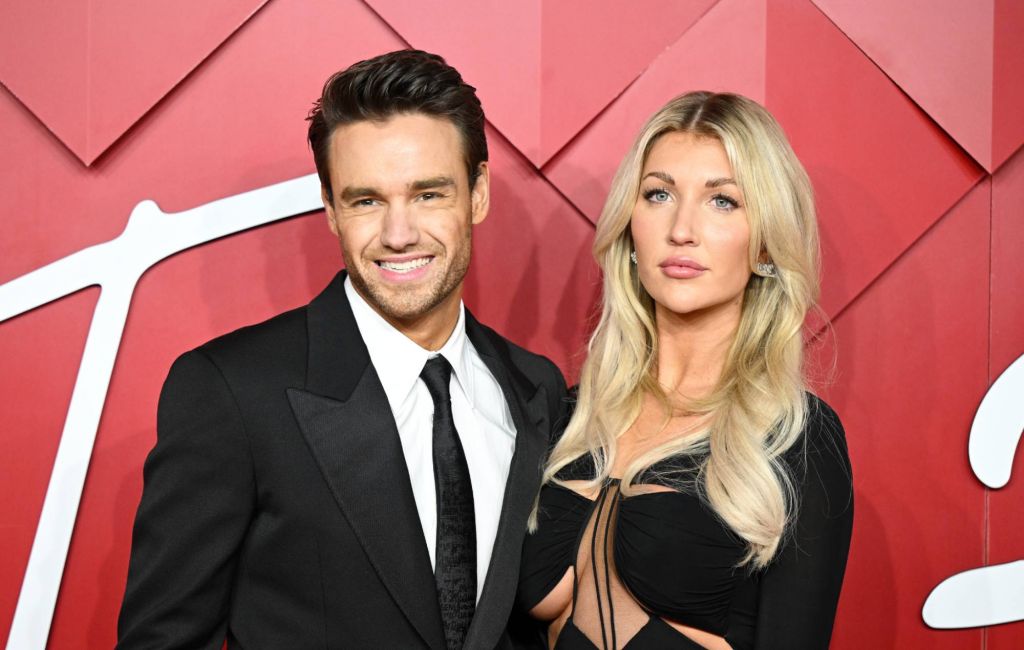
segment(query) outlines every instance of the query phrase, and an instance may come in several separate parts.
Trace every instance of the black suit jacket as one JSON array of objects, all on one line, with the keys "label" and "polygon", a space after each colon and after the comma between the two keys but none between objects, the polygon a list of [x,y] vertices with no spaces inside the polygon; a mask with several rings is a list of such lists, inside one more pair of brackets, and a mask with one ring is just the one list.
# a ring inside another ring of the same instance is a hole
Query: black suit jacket
[{"label": "black suit jacket", "polygon": [[[220,648],[226,637],[230,648],[445,648],[434,579],[395,422],[381,384],[362,341],[344,291],[342,273],[307,306],[222,337],[181,356],[173,365],[162,392],[158,412],[158,439],[144,466],[144,489],[135,524],[126,593],[119,620],[119,648]],[[513,345],[467,314],[466,334],[500,384],[518,432],[492,557],[465,647],[474,649],[510,646],[506,629],[516,588],[522,540],[552,432],[565,418],[565,384],[553,363]]]}]

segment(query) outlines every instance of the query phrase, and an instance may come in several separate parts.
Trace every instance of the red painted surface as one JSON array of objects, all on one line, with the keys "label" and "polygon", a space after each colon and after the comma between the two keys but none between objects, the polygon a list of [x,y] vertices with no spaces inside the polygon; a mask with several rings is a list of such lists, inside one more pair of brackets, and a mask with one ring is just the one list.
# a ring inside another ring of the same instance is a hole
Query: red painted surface
[{"label": "red painted surface", "polygon": [[533,163],[540,167],[639,75],[654,57],[684,34],[713,4],[715,0],[647,0],[640,9],[612,0],[565,0],[557,2],[469,3],[455,0],[427,3],[410,3],[399,0],[368,0],[369,4],[414,47],[445,52],[446,58],[477,86],[491,122]]},{"label": "red painted surface", "polygon": [[597,222],[616,169],[647,118],[673,97],[690,90],[733,91],[764,102],[765,0],[722,0],[682,37],[653,60],[643,74],[569,144],[542,168],[544,173],[591,221]]},{"label": "red painted surface", "polygon": [[7,88],[36,113],[57,136],[86,164],[91,163],[268,1],[264,0],[234,0],[212,3],[194,0],[171,3],[143,3],[120,0],[101,0],[89,2],[36,3],[29,0],[9,0],[0,11],[0,41],[4,41],[4,55],[0,60],[0,77]]},{"label": "red painted surface", "polygon": [[814,183],[821,229],[825,282],[820,303],[828,315],[834,316],[877,277],[976,182],[983,172],[968,158],[809,1],[789,0],[769,4],[767,27],[767,106],[780,122]]},{"label": "red painted surface", "polygon": [[993,176],[992,223],[991,349],[990,379],[994,381],[1010,364],[1024,352],[1020,343],[1024,333],[1024,277],[1022,259],[1024,248],[1024,150],[1021,150]]},{"label": "red painted surface", "polygon": [[586,342],[588,319],[600,291],[600,276],[590,254],[593,230],[589,222],[564,199],[509,142],[492,130],[488,133],[492,173],[491,213],[476,230],[471,268],[466,280],[465,302],[484,322],[494,324],[518,343],[551,358],[571,377],[576,377],[582,361],[580,354]]},{"label": "red painted surface", "polygon": [[[0,283],[120,233],[134,204],[152,198],[168,213],[313,171],[302,119],[328,74],[356,60],[410,44],[440,51],[479,89],[489,116],[493,179],[493,212],[477,231],[466,301],[481,319],[576,374],[599,285],[589,254],[593,225],[615,168],[644,119],[672,96],[696,88],[738,91],[765,102],[778,117],[814,180],[821,214],[825,259],[824,307],[835,319],[836,374],[826,393],[846,424],[855,469],[857,525],[833,648],[979,648],[1007,650],[1024,646],[1024,623],[970,631],[931,631],[919,619],[929,589],[951,573],[980,565],[1024,558],[1021,499],[1024,453],[1007,488],[987,495],[967,465],[967,436],[977,403],[999,371],[1024,352],[1024,212],[1024,153],[1013,155],[1023,138],[1019,7],[994,0],[996,27],[944,4],[924,14],[907,2],[869,3],[852,18],[839,0],[699,0],[677,3],[655,1],[627,11],[618,3],[423,3],[290,0],[259,1],[225,3],[219,16],[199,15],[193,2],[167,9],[137,4],[59,2],[57,7],[18,0],[0,9],[0,221]],[[319,212],[203,245],[160,263],[144,276],[136,291],[94,450],[50,639],[52,648],[111,647],[127,566],[131,523],[141,491],[141,462],[154,441],[155,398],[172,358],[209,338],[308,301],[340,266],[340,254]],[[0,522],[0,640],[6,638],[98,289],[92,288],[0,324]],[[938,79],[928,72],[951,55],[934,44],[939,37],[958,57]],[[991,168],[973,127],[987,121]],[[818,346],[812,368],[830,366],[829,345]],[[991,79],[988,99],[975,93]],[[974,64],[989,55],[988,73]]]},{"label": "red painted surface", "polygon": [[922,11],[922,5],[911,0],[813,0],[849,38],[987,169],[992,169],[992,132],[993,0],[965,3],[954,0],[937,0],[929,3],[928,11]]},{"label": "red painted surface", "polygon": [[[992,246],[989,379],[993,382],[1024,350],[1024,275],[1021,254],[1024,249],[1024,149],[999,168],[992,181]],[[989,491],[989,561],[994,564],[1024,559],[1024,475],[1024,446],[1018,444],[1017,455],[1008,484],[1001,489]],[[1024,622],[991,628],[988,634],[988,650],[1017,650],[1024,639]]]},{"label": "red painted surface", "polygon": [[648,0],[640,5],[611,0],[561,0],[557,2],[541,2],[541,46],[542,56],[539,80],[542,89],[540,123],[543,164],[577,134],[584,126],[616,97],[658,56],[675,42],[715,4],[715,0]]},{"label": "red painted surface", "polygon": [[993,59],[994,68],[993,109],[993,153],[995,166],[1001,165],[1024,145],[1024,82],[1024,39],[1019,38],[1024,28],[1024,4],[1015,0],[995,0]]},{"label": "red painted surface", "polygon": [[[2,510],[3,541],[0,554],[0,639],[6,637],[21,586],[22,578],[58,445],[84,344],[89,320],[99,292],[95,289],[88,289],[45,308],[0,325],[0,389],[4,396],[0,413],[0,446],[0,487],[3,491]],[[109,604],[93,603],[92,607],[100,606],[109,613]],[[119,476],[125,474],[125,468],[117,472]]]},{"label": "red painted surface", "polygon": [[1024,141],[1024,86],[1019,82],[1024,76],[1024,47],[1019,36],[1024,28],[1024,5],[1013,0],[988,0],[966,3],[955,0],[938,0],[924,4],[910,0],[813,0],[842,31],[989,172],[998,169]]},{"label": "red painted surface", "polygon": [[[972,191],[844,312],[834,321],[837,372],[827,398],[842,418],[847,432],[854,472],[856,503],[854,537],[833,647],[852,650],[863,648],[926,648],[930,650],[980,647],[981,631],[934,631],[922,625],[920,607],[933,586],[952,573],[983,564],[984,487],[974,479],[967,460],[966,439],[975,408],[988,387],[986,347],[969,343],[985,340],[988,298],[983,288],[987,282],[989,189],[986,182]],[[935,273],[935,260],[944,260],[944,273]]]}]

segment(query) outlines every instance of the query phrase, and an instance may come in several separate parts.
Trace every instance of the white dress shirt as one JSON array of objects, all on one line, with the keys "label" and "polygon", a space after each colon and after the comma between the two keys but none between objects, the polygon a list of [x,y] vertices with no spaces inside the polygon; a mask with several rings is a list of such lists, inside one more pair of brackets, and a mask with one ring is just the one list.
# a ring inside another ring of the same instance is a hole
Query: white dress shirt
[{"label": "white dress shirt", "polygon": [[419,517],[432,566],[435,562],[437,511],[432,452],[434,402],[419,375],[428,359],[439,354],[449,362],[453,370],[450,387],[453,418],[466,457],[473,489],[477,550],[477,600],[481,593],[495,540],[516,434],[509,409],[499,385],[465,334],[465,307],[460,303],[458,322],[447,342],[437,353],[424,349],[397,330],[367,304],[346,277],[344,286],[359,331],[384,390],[397,426]]}]

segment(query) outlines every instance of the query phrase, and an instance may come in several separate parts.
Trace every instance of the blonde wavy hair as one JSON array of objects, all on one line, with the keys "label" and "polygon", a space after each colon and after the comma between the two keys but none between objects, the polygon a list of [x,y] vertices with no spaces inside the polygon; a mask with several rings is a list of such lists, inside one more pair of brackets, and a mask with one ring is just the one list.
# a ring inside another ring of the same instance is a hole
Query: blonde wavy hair
[{"label": "blonde wavy hair", "polygon": [[[596,469],[593,487],[604,484],[616,459],[617,440],[638,418],[644,393],[657,396],[665,407],[665,424],[676,407],[704,417],[702,429],[672,440],[639,456],[625,469],[621,484],[627,497],[636,475],[669,456],[686,455],[695,460],[692,483],[721,519],[749,545],[743,563],[762,568],[773,558],[797,506],[792,479],[780,455],[800,439],[808,409],[803,371],[803,322],[819,291],[819,244],[811,183],[775,119],[757,103],[740,95],[690,92],[672,100],[648,120],[620,166],[596,228],[593,253],[603,272],[603,307],[582,368],[575,414],[550,456],[544,472],[544,482],[559,482],[555,475],[571,462],[589,453]],[[748,256],[752,273],[744,292],[740,321],[717,384],[709,395],[682,404],[667,395],[655,378],[658,342],[652,298],[644,291],[630,256],[633,246],[629,225],[638,196],[643,166],[656,139],[668,132],[686,132],[722,143],[745,201],[750,233]],[[757,273],[757,262],[773,261],[777,275],[768,278]]]}]

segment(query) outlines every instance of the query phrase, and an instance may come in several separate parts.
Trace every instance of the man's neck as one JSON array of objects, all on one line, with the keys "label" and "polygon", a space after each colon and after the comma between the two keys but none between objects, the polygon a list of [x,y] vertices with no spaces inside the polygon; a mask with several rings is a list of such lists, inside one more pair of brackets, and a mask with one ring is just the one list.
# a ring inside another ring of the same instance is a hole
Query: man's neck
[{"label": "man's neck", "polygon": [[407,319],[399,318],[382,312],[375,303],[369,300],[355,287],[356,291],[367,305],[395,329],[421,347],[432,352],[440,350],[450,338],[458,322],[460,314],[462,287],[458,286],[436,306],[424,313]]}]

